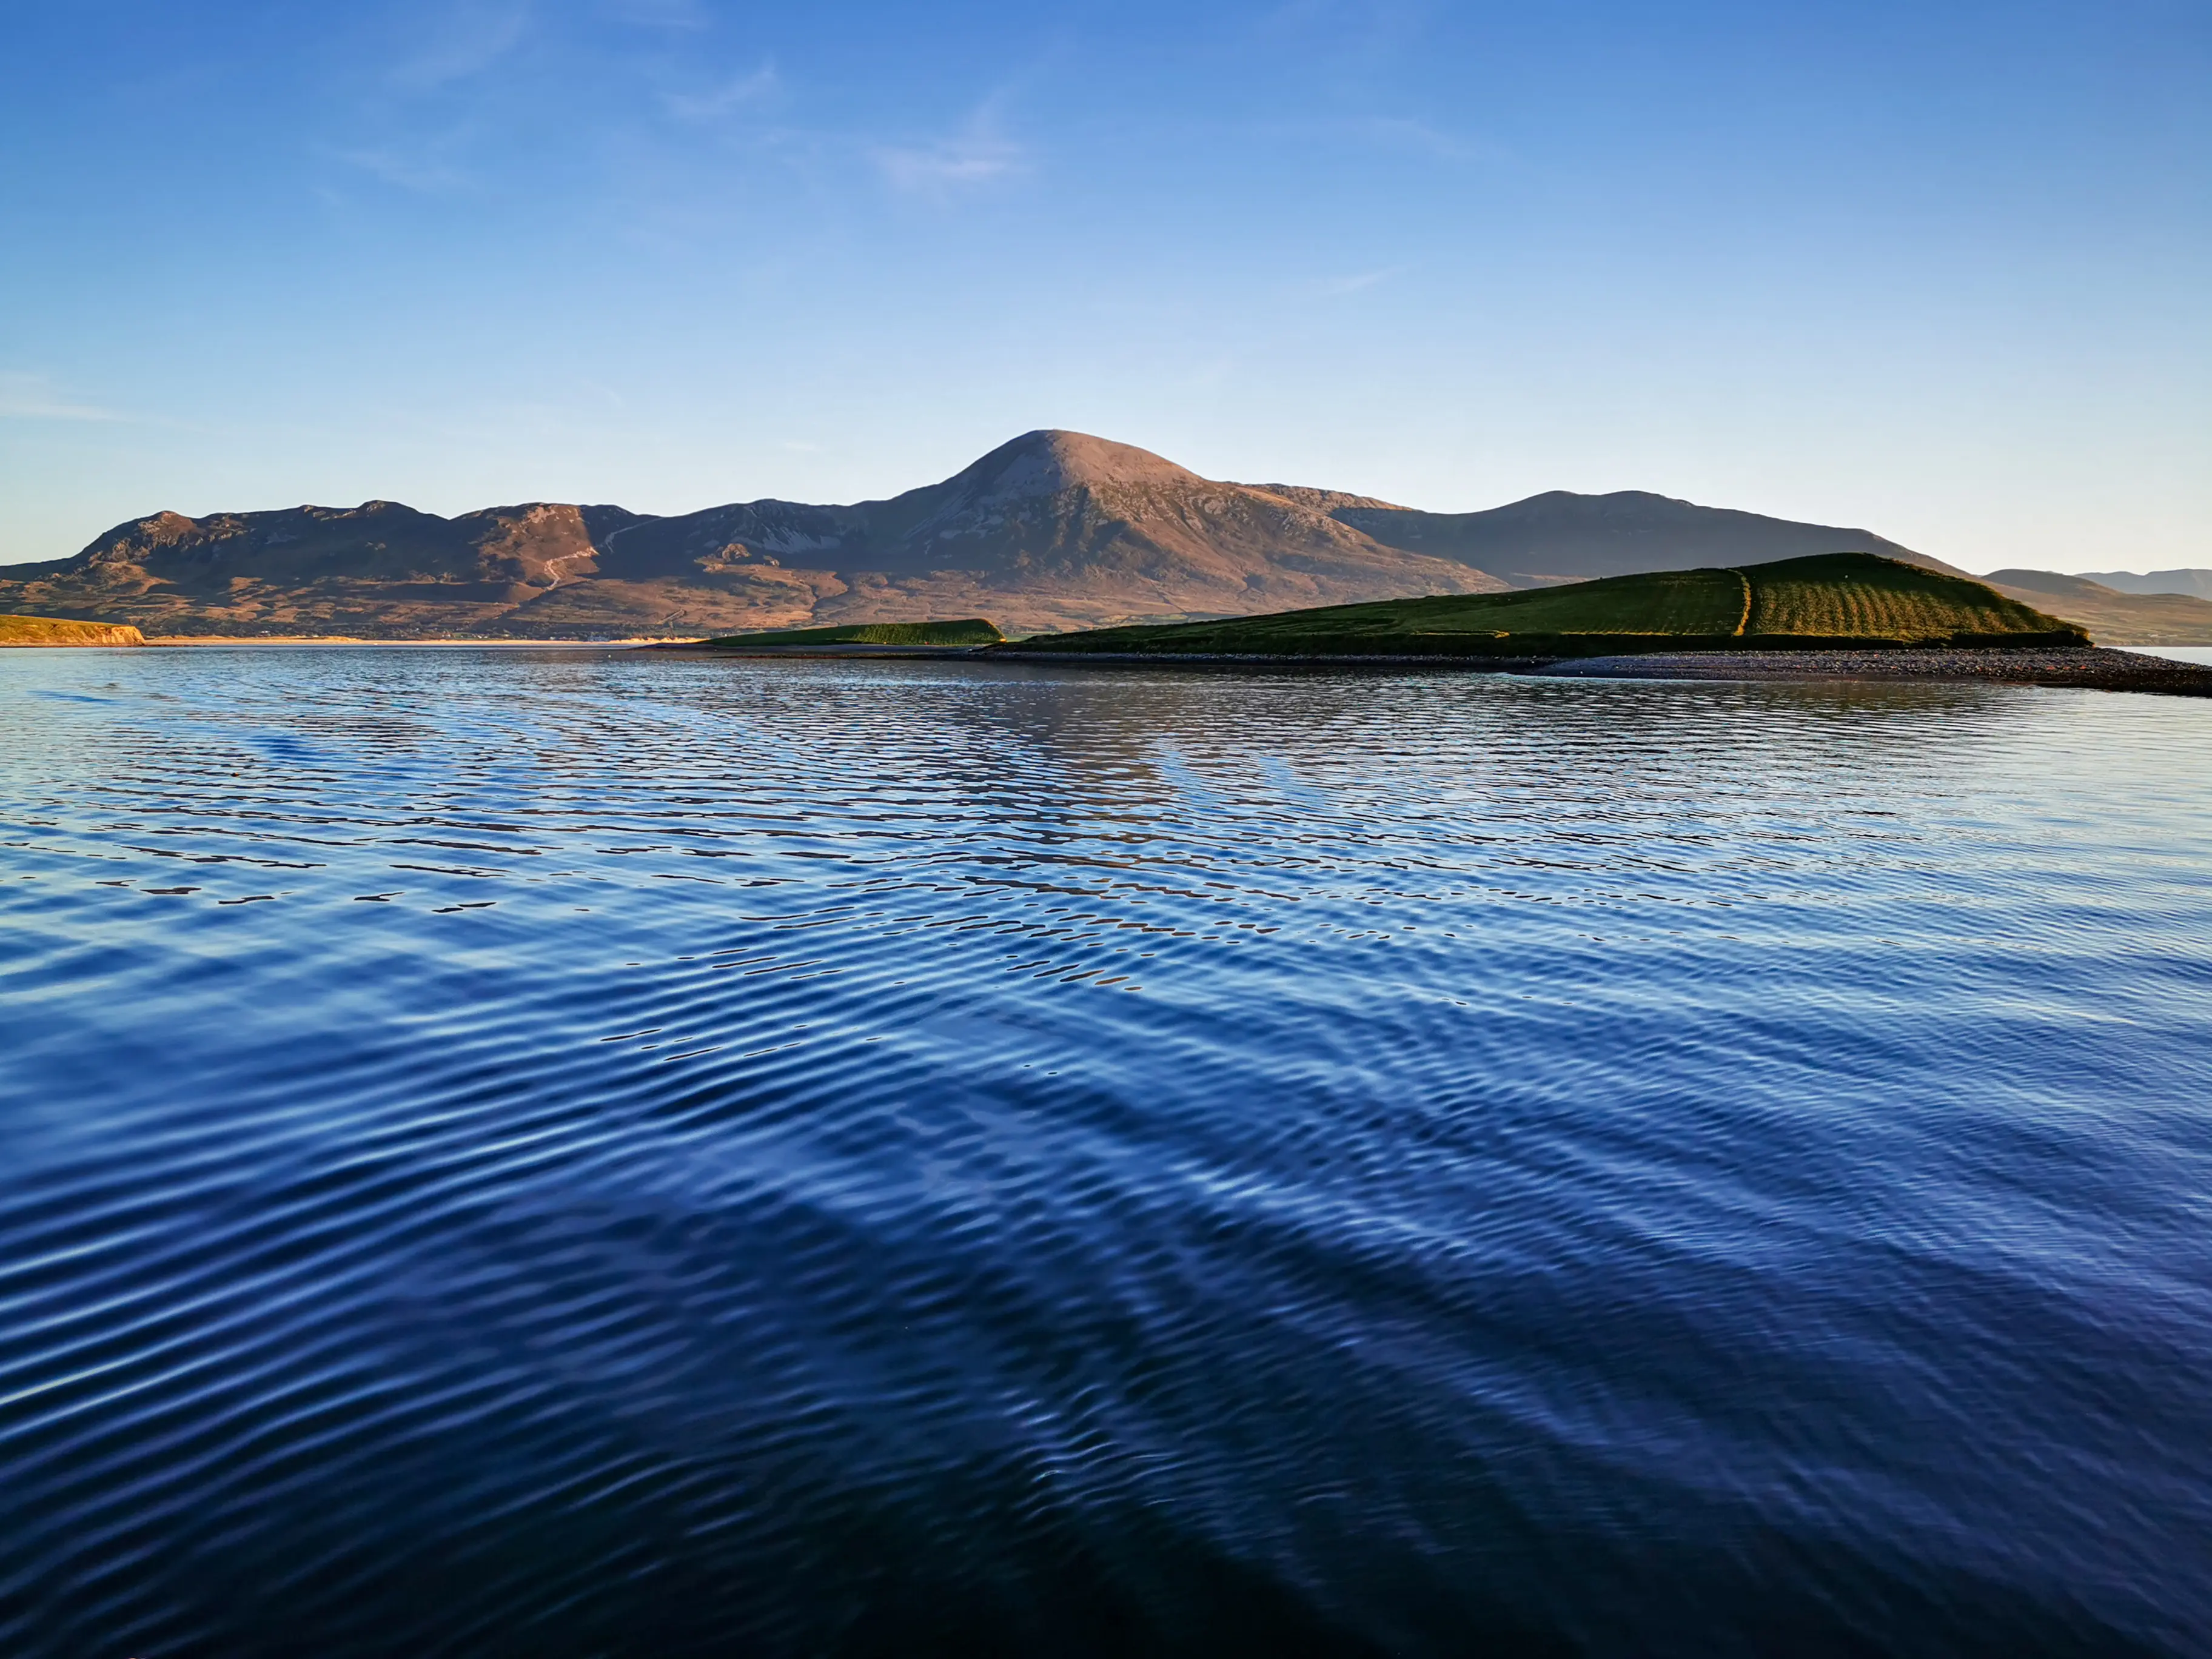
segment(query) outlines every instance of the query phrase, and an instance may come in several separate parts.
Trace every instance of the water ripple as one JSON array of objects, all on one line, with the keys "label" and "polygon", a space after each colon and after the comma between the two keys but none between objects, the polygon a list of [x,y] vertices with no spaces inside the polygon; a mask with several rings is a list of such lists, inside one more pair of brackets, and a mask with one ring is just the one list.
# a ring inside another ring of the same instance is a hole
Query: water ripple
[{"label": "water ripple", "polygon": [[2171,701],[2013,688],[1546,683],[1455,674],[1145,672],[934,664],[697,663],[608,652],[265,649],[0,656],[0,1649],[25,1655],[838,1653],[2183,1654],[2212,1652],[2211,893],[2204,710]]}]

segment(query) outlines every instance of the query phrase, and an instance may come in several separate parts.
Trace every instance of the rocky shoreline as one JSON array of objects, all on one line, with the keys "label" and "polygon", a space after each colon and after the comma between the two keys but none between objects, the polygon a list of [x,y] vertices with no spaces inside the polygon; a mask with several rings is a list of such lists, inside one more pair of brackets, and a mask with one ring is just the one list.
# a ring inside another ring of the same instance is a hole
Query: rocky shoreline
[{"label": "rocky shoreline", "polygon": [[1450,669],[1559,678],[1727,680],[1860,680],[1929,683],[1996,683],[2212,697],[2212,668],[2136,653],[2095,647],[1819,649],[1775,651],[1686,651],[1575,658],[1543,657],[1107,652],[1026,649],[1019,643],[986,647],[844,645],[737,647],[666,641],[643,648],[717,657],[940,659],[1109,667],[1317,668]]},{"label": "rocky shoreline", "polygon": [[2107,647],[1835,649],[1797,652],[1692,652],[1641,654],[1562,660],[1537,671],[1549,677],[1743,680],[1846,679],[1923,682],[1989,682],[2212,697],[2212,668]]},{"label": "rocky shoreline", "polygon": [[787,645],[760,645],[719,644],[706,641],[655,641],[637,646],[635,649],[720,658],[923,659],[952,658],[972,658],[994,653],[990,647],[897,644],[884,645],[848,642]]},{"label": "rocky shoreline", "polygon": [[1351,667],[1443,669],[1565,678],[1731,680],[1869,680],[1928,683],[1989,682],[2212,697],[2212,668],[2130,652],[2094,647],[1921,648],[1910,647],[1774,651],[1686,651],[1580,658],[1194,653],[1121,653],[1025,650],[1018,645],[975,652],[977,659],[1109,666]]}]

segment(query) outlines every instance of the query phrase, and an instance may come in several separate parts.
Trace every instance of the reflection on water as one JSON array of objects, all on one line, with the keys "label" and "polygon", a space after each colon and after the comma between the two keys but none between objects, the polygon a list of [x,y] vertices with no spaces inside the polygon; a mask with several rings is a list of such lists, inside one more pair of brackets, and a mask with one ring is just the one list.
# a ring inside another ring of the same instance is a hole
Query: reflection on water
[{"label": "reflection on water", "polygon": [[2212,1646],[2211,844],[2203,809],[2212,708],[2177,700],[2011,688],[1550,683],[1492,677],[684,661],[605,652],[325,650],[14,653],[0,659],[6,996],[0,1022],[0,1650],[25,1655],[1339,1652],[1670,1654],[2201,1652]]}]

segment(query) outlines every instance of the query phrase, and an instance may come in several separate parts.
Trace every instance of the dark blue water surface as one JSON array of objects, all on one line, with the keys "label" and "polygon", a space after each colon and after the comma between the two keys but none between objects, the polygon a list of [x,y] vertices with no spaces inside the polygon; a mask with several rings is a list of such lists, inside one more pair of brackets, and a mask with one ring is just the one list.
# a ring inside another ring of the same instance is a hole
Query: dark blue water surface
[{"label": "dark blue water surface", "polygon": [[1555,683],[1499,677],[690,660],[602,650],[219,649],[1,653],[0,1652],[13,1656],[1340,1653],[1674,1655],[2212,1653],[2212,706],[2136,696],[2008,688]]}]

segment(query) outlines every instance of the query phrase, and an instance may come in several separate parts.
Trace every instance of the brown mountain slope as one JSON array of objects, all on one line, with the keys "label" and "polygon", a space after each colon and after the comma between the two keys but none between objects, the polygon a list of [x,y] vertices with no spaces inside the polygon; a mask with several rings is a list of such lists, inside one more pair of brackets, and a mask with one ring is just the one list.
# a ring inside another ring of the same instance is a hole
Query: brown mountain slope
[{"label": "brown mountain slope", "polygon": [[371,501],[352,510],[313,507],[191,519],[168,512],[111,530],[72,559],[0,570],[0,595],[50,612],[136,623],[148,633],[341,633],[380,637],[495,630],[496,619],[555,586],[592,555],[589,516],[607,530],[636,517],[622,510],[538,504],[488,509],[447,520],[392,502]]},{"label": "brown mountain slope", "polygon": [[606,550],[599,574],[620,580],[670,579],[696,569],[762,578],[767,570],[834,574],[844,591],[818,590],[814,617],[826,623],[871,620],[899,605],[947,614],[984,612],[1015,629],[1060,626],[1110,615],[1240,614],[1309,596],[1318,603],[1376,591],[1486,592],[1504,586],[1482,571],[1386,546],[1317,509],[1264,491],[1206,480],[1149,452],[1078,434],[1042,430],[1002,446],[945,483],[848,507],[815,507],[772,501],[731,506],[626,529]]},{"label": "brown mountain slope", "polygon": [[[1544,495],[1487,514],[1432,515],[1340,492],[1287,485],[1250,486],[1207,480],[1150,452],[1073,432],[1034,431],[1000,447],[951,478],[883,501],[826,507],[765,499],[665,518],[610,507],[531,502],[444,519],[389,502],[190,518],[167,513],[116,527],[71,559],[0,569],[0,608],[135,623],[149,633],[535,637],[725,634],[748,629],[982,615],[1016,632],[1257,612],[1431,593],[1467,593],[1625,568],[1728,563],[1857,547],[1933,563],[1878,538],[1640,495]],[[1477,558],[1494,552],[1518,575],[1509,582]]]},{"label": "brown mountain slope", "polygon": [[189,519],[169,513],[116,528],[73,559],[0,572],[0,605],[131,621],[152,633],[344,633],[372,637],[459,634],[530,637],[707,632],[948,615],[988,615],[1006,627],[1029,631],[1147,617],[1220,614],[1423,592],[1492,592],[1504,584],[1467,566],[1388,547],[1314,507],[1266,492],[1206,480],[1149,452],[1070,432],[1034,432],[999,448],[951,478],[885,501],[831,507],[764,500],[664,519],[608,507],[532,503],[444,520],[389,502]]},{"label": "brown mountain slope", "polygon": [[1982,579],[2002,593],[2087,628],[2101,643],[2136,645],[2212,645],[2212,601],[2174,593],[2140,594],[2119,592],[2088,578],[2052,572],[2014,568],[1994,572]]}]

